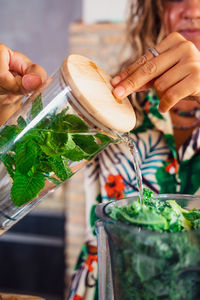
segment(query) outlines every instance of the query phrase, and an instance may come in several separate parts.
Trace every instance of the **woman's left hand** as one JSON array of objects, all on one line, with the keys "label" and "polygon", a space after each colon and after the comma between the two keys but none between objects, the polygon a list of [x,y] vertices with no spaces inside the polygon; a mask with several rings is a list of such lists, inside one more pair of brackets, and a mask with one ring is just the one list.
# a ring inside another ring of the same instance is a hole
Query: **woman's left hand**
[{"label": "woman's left hand", "polygon": [[162,41],[162,42],[155,46],[155,48],[160,55],[156,57],[149,51],[126,69],[113,78],[111,82],[114,88],[113,93],[115,97],[121,100],[132,93],[144,90],[150,88],[154,88],[160,100],[159,109],[163,113],[168,111],[179,101],[186,98],[200,102],[200,52],[192,42],[186,40],[181,34],[173,32]]}]

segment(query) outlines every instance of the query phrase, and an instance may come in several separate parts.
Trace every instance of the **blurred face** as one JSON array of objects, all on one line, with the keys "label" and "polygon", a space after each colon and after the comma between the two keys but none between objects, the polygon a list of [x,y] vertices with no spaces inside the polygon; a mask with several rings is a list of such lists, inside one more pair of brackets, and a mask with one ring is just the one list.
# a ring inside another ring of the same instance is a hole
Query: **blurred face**
[{"label": "blurred face", "polygon": [[164,23],[166,28],[167,34],[174,32],[178,32],[184,36],[188,40],[194,43],[200,51],[200,0],[164,0]]}]

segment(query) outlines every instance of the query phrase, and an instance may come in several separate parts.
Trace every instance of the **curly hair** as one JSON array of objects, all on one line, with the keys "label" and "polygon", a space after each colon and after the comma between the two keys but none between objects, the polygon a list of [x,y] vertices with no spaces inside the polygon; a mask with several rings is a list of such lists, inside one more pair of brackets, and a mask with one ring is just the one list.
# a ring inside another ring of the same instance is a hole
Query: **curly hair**
[{"label": "curly hair", "polygon": [[149,47],[151,47],[158,43],[164,36],[164,31],[162,19],[163,17],[163,0],[129,0],[130,4],[130,11],[129,16],[127,20],[127,41],[131,47],[133,52],[132,60],[136,59],[147,51]]},{"label": "curly hair", "polygon": [[[164,37],[165,31],[162,19],[163,19],[163,0],[129,0],[129,14],[126,25],[127,38],[126,39],[126,44],[130,49],[130,58],[122,64],[121,69],[125,68],[146,52],[147,52],[149,48],[155,45],[161,41]],[[131,99],[138,115],[138,121],[141,120],[141,104],[144,99],[146,92],[137,93],[135,99]]]}]

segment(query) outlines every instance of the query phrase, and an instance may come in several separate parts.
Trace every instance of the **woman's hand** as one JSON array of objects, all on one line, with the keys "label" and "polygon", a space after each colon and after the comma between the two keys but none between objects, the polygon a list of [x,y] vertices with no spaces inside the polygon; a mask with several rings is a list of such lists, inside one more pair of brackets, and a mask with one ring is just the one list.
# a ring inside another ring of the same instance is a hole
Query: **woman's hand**
[{"label": "woman's hand", "polygon": [[199,51],[192,42],[186,40],[181,34],[173,32],[161,42],[155,48],[160,55],[155,58],[151,52],[148,52],[122,72],[113,78],[110,83],[114,86],[113,94],[120,100],[134,92],[141,91],[152,87],[155,88],[157,94],[160,100],[159,109],[162,112],[166,112],[178,102],[183,99],[188,97],[192,100],[200,101],[200,53]]},{"label": "woman's hand", "polygon": [[46,79],[46,73],[44,69],[40,66],[35,64],[28,58],[24,55],[16,51],[14,51],[2,44],[0,44],[0,124],[3,124],[15,111],[18,107],[20,103],[20,100],[24,94],[25,95],[39,87]]}]

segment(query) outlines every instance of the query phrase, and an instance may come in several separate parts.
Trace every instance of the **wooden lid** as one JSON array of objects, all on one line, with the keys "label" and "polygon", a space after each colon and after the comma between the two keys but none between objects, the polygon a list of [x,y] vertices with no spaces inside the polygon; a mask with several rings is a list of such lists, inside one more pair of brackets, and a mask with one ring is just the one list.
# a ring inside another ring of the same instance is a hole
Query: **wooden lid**
[{"label": "wooden lid", "polygon": [[87,58],[79,55],[69,55],[64,61],[62,65],[62,71],[66,82],[72,90],[73,94],[79,102],[96,120],[107,128],[111,129],[118,132],[128,132],[134,128],[136,121],[135,114],[132,106],[128,99],[128,98],[123,99],[121,103],[113,96],[112,92],[113,88],[110,82],[111,77],[101,68]]}]

